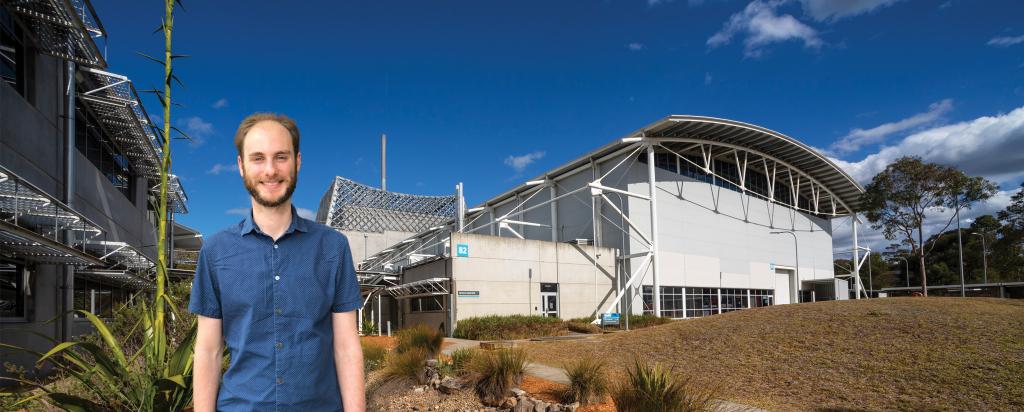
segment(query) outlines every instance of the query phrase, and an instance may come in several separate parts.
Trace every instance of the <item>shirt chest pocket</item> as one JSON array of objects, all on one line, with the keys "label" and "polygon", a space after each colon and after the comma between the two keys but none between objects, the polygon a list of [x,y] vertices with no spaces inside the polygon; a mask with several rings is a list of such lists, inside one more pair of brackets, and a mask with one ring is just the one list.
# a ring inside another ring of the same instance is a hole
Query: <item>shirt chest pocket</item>
[{"label": "shirt chest pocket", "polygon": [[280,275],[279,286],[277,297],[283,299],[284,316],[311,319],[319,319],[329,313],[333,298],[334,290],[333,278],[337,265],[337,259],[315,259],[311,261],[302,261],[288,268]]}]

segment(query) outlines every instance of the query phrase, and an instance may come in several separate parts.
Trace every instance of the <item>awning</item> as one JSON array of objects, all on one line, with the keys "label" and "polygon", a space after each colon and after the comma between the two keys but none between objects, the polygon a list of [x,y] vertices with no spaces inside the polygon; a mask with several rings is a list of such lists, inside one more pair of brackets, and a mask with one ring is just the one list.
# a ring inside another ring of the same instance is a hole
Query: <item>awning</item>
[{"label": "awning", "polygon": [[155,284],[148,277],[126,270],[82,269],[75,272],[76,276],[81,276],[85,277],[113,283],[117,285],[127,287],[138,290],[150,290],[155,289]]},{"label": "awning", "polygon": [[94,113],[105,130],[127,157],[132,167],[142,175],[151,180],[158,179],[160,174],[161,145],[131,81],[125,76],[90,68],[84,68],[78,72],[83,76],[84,86],[78,95],[79,99]]},{"label": "awning", "polygon": [[[168,178],[168,208],[177,214],[188,214],[187,201],[188,199],[178,176],[169,173]],[[159,185],[152,188],[152,192],[157,195],[159,194]]]},{"label": "awning", "polygon": [[106,63],[94,40],[99,37],[106,37],[106,33],[88,0],[8,0],[3,2],[13,14],[19,18],[34,39],[37,47],[43,53],[91,67],[106,67]]},{"label": "awning", "polygon": [[[0,165],[0,253],[16,258],[22,258],[29,261],[78,265],[90,265],[103,263],[101,261],[74,246],[74,242],[83,239],[90,239],[101,234],[103,230],[83,216]],[[60,234],[65,231],[70,231],[71,239],[66,239]]]},{"label": "awning", "polygon": [[156,265],[153,261],[134,247],[124,242],[110,241],[88,241],[81,245],[86,251],[93,255],[99,256],[99,259],[105,262],[109,269],[124,269],[138,271],[146,271],[151,269]]},{"label": "awning", "polygon": [[446,295],[450,293],[448,289],[449,279],[445,278],[431,278],[403,284],[386,288],[385,292],[397,299],[404,299],[428,296]]}]

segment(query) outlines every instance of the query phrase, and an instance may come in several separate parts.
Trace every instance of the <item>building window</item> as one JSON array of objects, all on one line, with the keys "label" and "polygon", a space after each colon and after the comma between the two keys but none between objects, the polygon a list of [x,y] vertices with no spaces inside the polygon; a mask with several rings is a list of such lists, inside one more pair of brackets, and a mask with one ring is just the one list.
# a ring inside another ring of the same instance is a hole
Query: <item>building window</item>
[{"label": "building window", "polygon": [[410,308],[410,312],[429,312],[444,311],[443,296],[427,296],[423,297],[413,298],[409,300]]},{"label": "building window", "polygon": [[0,8],[0,79],[11,86],[20,94],[25,97],[27,92],[25,48],[24,48],[20,29],[5,8]]},{"label": "building window", "polygon": [[684,318],[684,313],[683,307],[684,299],[684,287],[666,286],[661,286],[661,317],[680,318]]},{"label": "building window", "polygon": [[[115,311],[117,310],[127,302],[127,294],[125,290],[120,288],[94,281],[86,278],[76,277],[74,284],[74,308],[77,310],[85,310],[101,318],[112,318]],[[75,318],[85,318],[82,314],[76,313]]]},{"label": "building window", "polygon": [[774,304],[774,290],[756,289],[750,289],[750,307],[759,307],[770,306]]},{"label": "building window", "polygon": [[718,289],[714,288],[686,288],[686,301],[687,307],[686,312],[688,317],[698,317],[709,316],[718,313],[719,306],[718,297]]},{"label": "building window", "polygon": [[135,177],[127,158],[106,135],[99,122],[93,117],[91,112],[82,106],[78,106],[76,117],[76,145],[78,149],[111,183],[121,193],[133,204],[135,204]]},{"label": "building window", "polygon": [[[682,318],[684,317],[683,303],[684,295],[684,288],[679,286],[661,286],[661,317]],[[654,313],[653,308],[653,296],[652,294],[653,286],[647,285],[642,286],[643,314],[650,315]]]},{"label": "building window", "polygon": [[0,318],[21,318],[25,317],[25,305],[26,293],[25,273],[23,266],[7,263],[0,263]]},{"label": "building window", "polygon": [[678,166],[676,160],[676,155],[669,153],[655,153],[655,167],[670,171],[674,173],[678,173]]},{"label": "building window", "polygon": [[748,291],[745,289],[721,289],[720,295],[721,301],[721,312],[723,313],[736,310],[744,309],[748,309]]}]

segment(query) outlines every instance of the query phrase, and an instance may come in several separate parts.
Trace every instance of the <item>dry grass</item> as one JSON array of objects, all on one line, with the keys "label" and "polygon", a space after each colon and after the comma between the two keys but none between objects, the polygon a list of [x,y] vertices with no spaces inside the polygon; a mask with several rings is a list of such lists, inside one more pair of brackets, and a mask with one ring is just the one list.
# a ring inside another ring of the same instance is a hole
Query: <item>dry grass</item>
[{"label": "dry grass", "polygon": [[991,410],[1016,410],[1024,408],[1024,315],[1024,301],[977,298],[892,298],[854,301],[840,301],[768,307],[667,324],[626,333],[606,335],[586,340],[524,344],[532,360],[552,366],[588,355],[609,358],[611,372],[621,378],[632,356],[642,355],[647,359],[660,362],[699,383],[716,387],[720,396],[732,401],[775,410],[920,410],[924,409]]}]

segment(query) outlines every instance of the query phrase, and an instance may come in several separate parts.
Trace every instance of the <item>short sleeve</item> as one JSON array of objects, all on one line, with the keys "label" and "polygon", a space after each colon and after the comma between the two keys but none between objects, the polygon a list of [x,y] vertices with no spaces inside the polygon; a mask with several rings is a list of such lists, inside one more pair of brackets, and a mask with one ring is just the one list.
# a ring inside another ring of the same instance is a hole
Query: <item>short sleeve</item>
[{"label": "short sleeve", "polygon": [[346,238],[341,244],[339,266],[335,283],[335,291],[332,306],[332,312],[337,313],[347,312],[361,308],[362,304],[360,296],[360,290],[352,258],[351,251]]},{"label": "short sleeve", "polygon": [[200,251],[197,263],[195,275],[193,279],[189,306],[189,310],[196,314],[211,318],[222,318],[220,294],[215,272],[211,269],[206,247],[203,247]]}]

